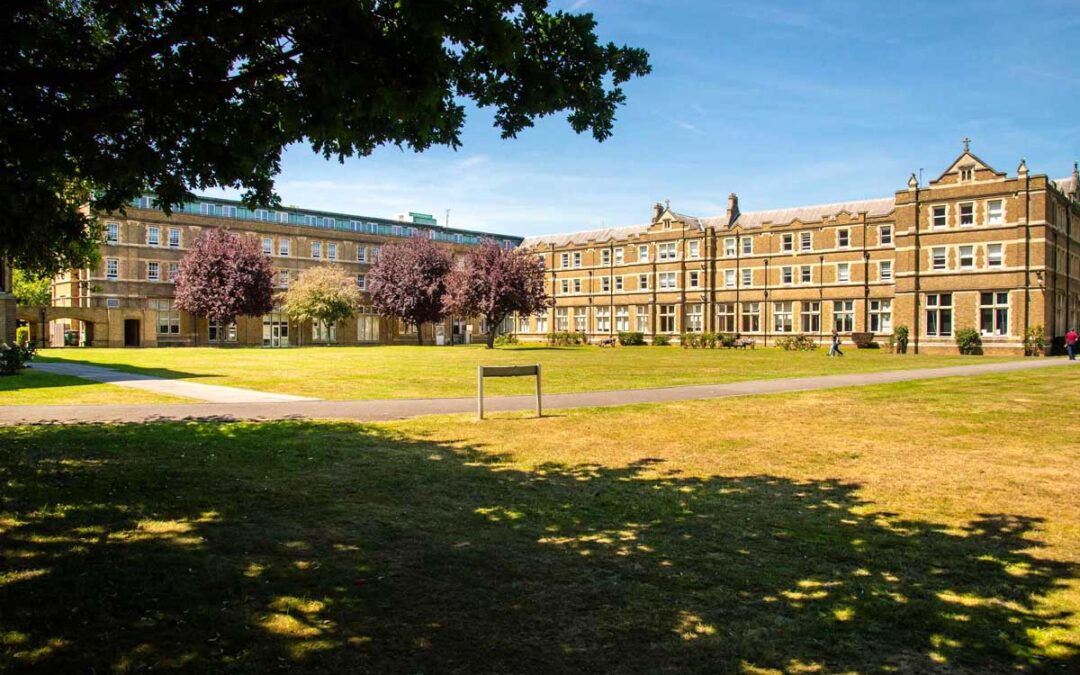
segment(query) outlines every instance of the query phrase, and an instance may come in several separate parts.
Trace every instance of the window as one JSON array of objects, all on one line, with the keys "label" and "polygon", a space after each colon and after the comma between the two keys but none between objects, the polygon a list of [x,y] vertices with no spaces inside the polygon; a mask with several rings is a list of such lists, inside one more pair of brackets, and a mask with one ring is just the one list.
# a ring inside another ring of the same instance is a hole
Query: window
[{"label": "window", "polygon": [[833,309],[834,329],[839,332],[845,333],[854,331],[854,300],[840,300],[838,301],[833,301]]},{"label": "window", "polygon": [[751,237],[743,237],[741,241],[741,249],[743,255],[751,255],[753,252],[753,241]]},{"label": "window", "polygon": [[674,333],[677,331],[675,314],[676,310],[676,305],[670,304],[659,305],[659,332],[664,333]]},{"label": "window", "polygon": [[821,331],[820,315],[821,313],[820,308],[821,306],[819,301],[803,301],[801,305],[800,323],[801,331],[805,333],[817,333]]},{"label": "window", "polygon": [[178,263],[174,262],[170,262],[168,265],[168,282],[174,282],[178,274]]},{"label": "window", "polygon": [[879,261],[879,279],[883,281],[888,281],[893,280],[892,261]]},{"label": "window", "polygon": [[943,293],[941,294],[927,294],[926,299],[926,336],[952,336],[952,293]]},{"label": "window", "polygon": [[362,263],[367,261],[367,247],[363,245],[358,245],[357,250],[357,257],[356,255],[357,262],[362,262]]},{"label": "window", "polygon": [[791,233],[786,233],[782,235],[781,248],[782,252],[793,252],[794,248],[794,235]]},{"label": "window", "polygon": [[561,254],[561,268],[569,268],[569,260],[570,260],[568,251]]},{"label": "window", "polygon": [[237,210],[235,206],[224,205],[222,208],[222,215],[226,217],[231,217],[235,218],[237,214]]},{"label": "window", "polygon": [[150,281],[160,281],[160,263],[156,261],[149,261],[147,264],[147,279]]},{"label": "window", "polygon": [[561,279],[561,295],[569,295],[569,279]]},{"label": "window", "polygon": [[615,276],[615,291],[622,291],[624,288],[624,282],[622,276]]},{"label": "window", "polygon": [[648,248],[648,244],[643,244],[638,246],[638,258],[639,262],[647,262],[649,259]]},{"label": "window", "polygon": [[793,331],[793,303],[789,301],[784,302],[773,302],[774,316],[774,330],[778,333],[787,333]]},{"label": "window", "polygon": [[677,257],[676,244],[673,242],[668,242],[666,243],[661,243],[657,245],[658,255],[658,260],[662,261],[667,260],[675,260]]},{"label": "window", "polygon": [[846,229],[841,229],[837,231],[837,246],[843,248],[850,247],[850,230]]},{"label": "window", "polygon": [[734,288],[736,285],[736,270],[732,269],[725,269],[724,272],[724,283],[725,287],[730,288]]},{"label": "window", "polygon": [[639,332],[646,333],[650,332],[649,309],[648,305],[637,305],[635,308],[635,319],[636,323],[635,330]]},{"label": "window", "polygon": [[620,247],[614,250],[614,261],[616,265],[622,265],[624,262],[624,249]]},{"label": "window", "polygon": [[891,245],[893,242],[893,235],[892,226],[886,225],[880,226],[880,245]]},{"label": "window", "polygon": [[987,203],[987,222],[991,225],[998,225],[1004,223],[1003,200],[992,200]]},{"label": "window", "polygon": [[629,306],[620,306],[615,308],[615,328],[617,332],[626,332],[630,330]]},{"label": "window", "polygon": [[311,326],[312,330],[312,342],[332,343],[336,341],[336,323],[329,323],[321,321],[313,321]]},{"label": "window", "polygon": [[932,264],[932,269],[937,270],[942,270],[946,269],[947,263],[947,249],[944,247],[936,247],[931,250]]},{"label": "window", "polygon": [[1003,251],[1002,244],[987,244],[987,267],[999,267],[1003,265]]},{"label": "window", "polygon": [[728,333],[736,333],[736,322],[735,303],[717,303],[717,309],[718,327],[721,332]]},{"label": "window", "polygon": [[555,331],[564,332],[569,329],[568,322],[568,308],[556,308],[555,313]]},{"label": "window", "polygon": [[312,259],[320,259],[322,254],[322,246],[321,242],[312,242],[311,247],[311,255]]},{"label": "window", "polygon": [[536,315],[536,332],[539,334],[546,334],[548,331],[548,318],[546,314],[541,313]]},{"label": "window", "polygon": [[980,293],[980,330],[983,335],[1003,336],[1009,333],[1009,292],[994,291]]},{"label": "window", "polygon": [[800,251],[808,251],[812,250],[812,232],[800,232]]},{"label": "window", "polygon": [[961,226],[970,226],[974,224],[974,203],[964,203],[959,205],[959,222]]},{"label": "window", "polygon": [[791,285],[793,282],[793,268],[789,266],[781,267],[781,283],[785,285]]},{"label": "window", "polygon": [[106,304],[107,308],[115,309],[120,307],[120,300],[117,298],[106,298]]},{"label": "window", "polygon": [[638,280],[638,285],[640,290],[649,290],[649,278],[648,274],[640,274]]},{"label": "window", "polygon": [[117,244],[119,241],[119,223],[107,223],[106,230],[106,243],[111,244]]},{"label": "window", "polygon": [[974,167],[965,167],[960,169],[960,181],[972,181],[974,178]]},{"label": "window", "polygon": [[254,214],[255,219],[261,221],[268,221],[270,218],[270,212],[265,209],[255,209]]},{"label": "window", "polygon": [[974,246],[969,245],[959,246],[959,265],[961,269],[971,269],[974,265]]},{"label": "window", "polygon": [[290,279],[289,278],[290,275],[289,270],[280,270],[278,274],[278,283],[279,287],[284,288],[288,288]]},{"label": "window", "polygon": [[837,282],[850,282],[850,263],[839,263],[837,266]]},{"label": "window", "polygon": [[748,268],[744,268],[741,270],[742,282],[742,286],[752,286],[752,270]]},{"label": "window", "polygon": [[106,258],[106,278],[112,280],[118,279],[118,270],[119,260],[115,258]]},{"label": "window", "polygon": [[177,228],[170,228],[168,231],[168,244],[170,248],[179,248],[181,244],[180,230]]},{"label": "window", "polygon": [[371,262],[374,263],[378,261],[380,256],[381,249],[381,245],[375,245],[371,247]]},{"label": "window", "polygon": [[290,239],[279,239],[278,246],[278,252],[280,256],[290,256]]},{"label": "window", "polygon": [[703,331],[703,305],[698,303],[687,304],[686,315],[686,331],[689,332],[699,333]]},{"label": "window", "polygon": [[581,294],[582,290],[582,281],[579,277],[572,280],[573,291],[574,295]]},{"label": "window", "polygon": [[148,302],[148,308],[156,313],[156,321],[157,333],[160,335],[178,335],[180,332],[180,312],[175,307],[172,301],[168,299],[150,299]]},{"label": "window", "polygon": [[366,274],[358,274],[356,277],[356,282],[358,290],[366,290]]},{"label": "window", "polygon": [[330,260],[337,260],[337,243],[327,243],[327,258]]},{"label": "window", "polygon": [[695,289],[700,287],[700,278],[701,272],[697,271],[690,271],[688,275],[688,284],[689,288],[695,288]]},{"label": "window", "polygon": [[610,292],[611,288],[610,282],[610,278],[605,276],[600,278],[601,286],[601,292],[606,292],[604,293]]},{"label": "window", "polygon": [[209,342],[213,343],[220,342],[235,342],[237,338],[236,327],[236,323],[223,324],[212,320],[209,324],[208,336]]},{"label": "window", "polygon": [[522,333],[529,333],[529,316],[518,316],[518,327],[517,332]]},{"label": "window", "polygon": [[742,332],[747,333],[755,333],[760,332],[760,303],[743,303],[742,310]]},{"label": "window", "polygon": [[272,255],[273,251],[273,239],[265,236],[262,240],[262,247],[264,254],[268,255]]},{"label": "window", "polygon": [[611,263],[611,253],[610,249],[603,249],[601,252],[601,264],[608,267]]},{"label": "window", "polygon": [[673,272],[662,272],[658,274],[658,287],[660,290],[673,289],[677,288],[677,273]]},{"label": "window", "polygon": [[574,330],[580,332],[585,332],[587,328],[587,308],[583,307],[574,308]]},{"label": "window", "polygon": [[728,257],[732,257],[736,255],[736,242],[735,238],[729,238],[724,239],[724,256]]},{"label": "window", "polygon": [[688,242],[688,258],[700,258],[700,241],[696,240],[691,240],[693,241]]},{"label": "window", "polygon": [[812,267],[808,265],[805,265],[800,267],[800,283],[804,283],[807,284],[812,283]]},{"label": "window", "polygon": [[147,230],[147,244],[151,246],[160,246],[160,228],[157,226],[149,226]]},{"label": "window", "polygon": [[935,228],[943,228],[947,226],[946,206],[942,205],[932,207],[932,226]]},{"label": "window", "polygon": [[599,333],[611,333],[611,311],[610,307],[604,306],[598,306],[595,311],[595,315],[596,331]]},{"label": "window", "polygon": [[869,316],[870,324],[870,332],[878,334],[887,334],[892,332],[891,315],[891,300],[885,299],[881,300],[870,300]]},{"label": "window", "polygon": [[573,252],[573,268],[580,268],[582,265],[582,257],[581,252]]}]

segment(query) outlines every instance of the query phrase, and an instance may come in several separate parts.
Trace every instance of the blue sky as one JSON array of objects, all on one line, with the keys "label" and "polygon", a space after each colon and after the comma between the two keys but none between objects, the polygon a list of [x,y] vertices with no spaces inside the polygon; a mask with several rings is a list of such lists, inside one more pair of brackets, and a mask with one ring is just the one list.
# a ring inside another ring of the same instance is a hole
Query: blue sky
[{"label": "blue sky", "polygon": [[288,149],[276,187],[285,204],[386,217],[410,210],[431,213],[452,226],[523,235],[557,232],[645,222],[653,202],[669,198],[675,209],[695,215],[722,214],[729,191],[738,193],[743,211],[884,196],[904,187],[909,173],[923,169],[925,181],[937,176],[961,150],[961,138],[971,136],[973,151],[996,168],[1012,174],[1023,156],[1033,172],[1066,177],[1080,151],[1080,0],[941,1],[725,2],[718,0],[564,0],[552,6],[595,14],[601,38],[648,49],[655,72],[626,85],[627,104],[618,114],[614,137],[599,145],[588,135],[577,136],[561,118],[545,119],[513,140],[501,140],[488,111],[471,109],[459,151],[436,149],[419,155],[386,147],[370,157],[327,162],[303,146]]}]

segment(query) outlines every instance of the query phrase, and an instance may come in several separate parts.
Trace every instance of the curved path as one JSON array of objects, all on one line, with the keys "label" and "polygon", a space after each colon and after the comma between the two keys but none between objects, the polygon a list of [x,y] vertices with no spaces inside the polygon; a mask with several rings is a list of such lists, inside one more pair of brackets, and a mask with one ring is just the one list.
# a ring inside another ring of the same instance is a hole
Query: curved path
[{"label": "curved path", "polygon": [[[359,421],[379,421],[428,415],[475,412],[475,398],[377,400],[211,403],[136,405],[0,406],[0,425],[109,422],[123,423],[174,420],[230,421],[241,420],[335,419]],[[897,371],[746,381],[722,384],[575,393],[549,394],[543,400],[545,410],[721,398],[827,389],[950,377],[982,375],[1080,364],[1059,357],[989,364]],[[528,410],[535,404],[532,396],[506,396],[485,398],[485,412]]]}]

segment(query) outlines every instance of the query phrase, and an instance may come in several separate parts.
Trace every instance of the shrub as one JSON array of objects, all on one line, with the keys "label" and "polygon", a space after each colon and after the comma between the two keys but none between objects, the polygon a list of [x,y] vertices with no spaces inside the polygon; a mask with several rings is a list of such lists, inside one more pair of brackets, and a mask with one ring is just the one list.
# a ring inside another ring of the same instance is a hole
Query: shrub
[{"label": "shrub", "polygon": [[813,337],[802,334],[792,336],[786,336],[775,339],[775,344],[786,351],[812,351],[817,349],[817,345]]},{"label": "shrub", "polygon": [[644,333],[640,332],[618,332],[618,338],[619,344],[625,346],[637,346],[646,344],[645,341]]},{"label": "shrub", "polygon": [[518,344],[519,341],[516,335],[511,333],[503,333],[496,336],[494,343],[497,346],[501,346]]},{"label": "shrub", "polygon": [[671,339],[670,335],[663,334],[659,334],[654,336],[652,343],[655,346],[666,346],[670,345]]},{"label": "shrub", "polygon": [[30,328],[27,326],[21,326],[16,328],[16,343],[19,345],[25,345],[29,343],[30,339]]},{"label": "shrub", "polygon": [[909,328],[905,325],[896,326],[893,336],[897,353],[906,354],[909,338]]},{"label": "shrub", "polygon": [[978,355],[983,353],[982,346],[981,337],[977,329],[969,328],[960,329],[957,333],[955,339],[961,354],[970,355]]},{"label": "shrub", "polygon": [[1046,342],[1044,329],[1042,325],[1036,325],[1028,328],[1025,332],[1024,341],[1025,355],[1030,356],[1039,356],[1045,354]]},{"label": "shrub", "polygon": [[548,333],[546,337],[547,341],[550,345],[562,346],[584,344],[588,344],[588,336],[582,332],[560,331],[556,332]]},{"label": "shrub", "polygon": [[33,346],[8,345],[7,343],[0,343],[0,375],[10,375],[14,374],[19,370],[25,368],[27,363],[32,359],[35,351]]},{"label": "shrub", "polygon": [[867,332],[851,332],[852,341],[858,349],[865,349],[869,348],[873,341],[874,334]]},{"label": "shrub", "polygon": [[701,335],[701,342],[702,348],[716,349],[719,341],[719,335],[711,332],[706,332]]},{"label": "shrub", "polygon": [[735,334],[727,334],[721,333],[719,337],[719,341],[721,345],[726,348],[730,348],[734,347],[737,341],[737,338]]}]

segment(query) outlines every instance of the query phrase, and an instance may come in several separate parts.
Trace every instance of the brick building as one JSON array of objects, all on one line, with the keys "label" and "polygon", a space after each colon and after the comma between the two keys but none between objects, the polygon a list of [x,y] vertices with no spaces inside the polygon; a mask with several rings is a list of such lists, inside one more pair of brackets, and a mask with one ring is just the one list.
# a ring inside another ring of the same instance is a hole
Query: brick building
[{"label": "brick building", "polygon": [[834,329],[847,336],[856,331],[888,336],[899,324],[909,327],[912,347],[925,351],[955,351],[956,330],[973,327],[981,332],[986,353],[1019,353],[1028,327],[1043,326],[1048,337],[1060,337],[1080,320],[1080,177],[1074,164],[1071,177],[1055,180],[1030,172],[1023,160],[1013,177],[997,171],[973,154],[965,140],[964,151],[935,179],[922,187],[913,175],[904,189],[884,198],[765,211],[741,211],[737,196],[731,193],[724,215],[694,218],[657,203],[648,224],[528,238],[522,244],[543,257],[555,305],[542,315],[516,318],[515,331],[525,339],[542,339],[548,332],[570,330],[604,338],[622,331],[640,331],[649,336],[709,331],[738,334],[771,345],[778,335],[807,334],[824,341]]},{"label": "brick building", "polygon": [[12,269],[5,259],[0,256],[0,343],[14,344],[15,340],[16,318],[16,304],[12,289]]}]

